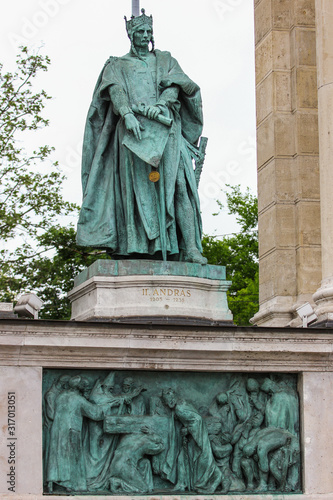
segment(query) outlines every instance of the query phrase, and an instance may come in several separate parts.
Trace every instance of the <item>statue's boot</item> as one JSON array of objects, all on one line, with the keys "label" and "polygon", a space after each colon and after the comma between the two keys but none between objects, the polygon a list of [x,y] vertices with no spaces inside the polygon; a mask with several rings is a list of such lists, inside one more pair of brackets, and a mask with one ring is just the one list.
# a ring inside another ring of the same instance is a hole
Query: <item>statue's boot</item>
[{"label": "statue's boot", "polygon": [[184,492],[186,489],[186,485],[182,483],[178,483],[169,491],[176,492]]},{"label": "statue's boot", "polygon": [[268,491],[268,487],[267,483],[263,482],[260,482],[258,486],[254,491],[257,492],[264,492]]},{"label": "statue's boot", "polygon": [[184,260],[187,262],[197,263],[199,264],[206,265],[207,263],[207,259],[201,255],[201,254],[197,248],[193,247],[184,252]]}]

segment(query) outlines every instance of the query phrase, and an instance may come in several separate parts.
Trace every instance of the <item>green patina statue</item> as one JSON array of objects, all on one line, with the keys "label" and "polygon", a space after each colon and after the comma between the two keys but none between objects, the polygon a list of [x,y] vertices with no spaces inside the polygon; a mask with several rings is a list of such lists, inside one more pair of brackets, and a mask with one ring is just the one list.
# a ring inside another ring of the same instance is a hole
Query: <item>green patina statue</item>
[{"label": "green patina statue", "polygon": [[57,494],[102,493],[109,495],[156,494],[195,494],[277,493],[300,492],[300,476],[299,403],[296,389],[297,379],[294,375],[281,375],[210,373],[129,371],[45,370],[43,378],[44,454],[44,482],[45,492]]},{"label": "green patina statue", "polygon": [[142,15],[126,21],[127,32],[131,42],[130,52],[122,57],[110,57],[103,69],[97,83],[88,115],[84,137],[82,167],[83,202],[78,225],[77,245],[105,248],[112,257],[118,259],[126,258],[176,260],[206,264],[206,260],[201,254],[201,220],[198,194],[197,189],[203,162],[206,139],[202,138],[198,148],[203,122],[200,89],[182,70],[178,63],[169,53],[154,49],[152,17],[148,17],[142,8]]}]

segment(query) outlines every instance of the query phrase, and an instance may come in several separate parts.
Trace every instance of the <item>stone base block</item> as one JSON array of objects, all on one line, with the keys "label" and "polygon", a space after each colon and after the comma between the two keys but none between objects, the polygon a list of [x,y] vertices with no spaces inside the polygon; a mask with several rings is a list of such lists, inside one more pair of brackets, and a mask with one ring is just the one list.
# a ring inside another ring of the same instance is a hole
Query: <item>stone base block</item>
[{"label": "stone base block", "polygon": [[314,293],[313,298],[315,305],[314,309],[317,316],[317,321],[311,327],[318,328],[332,328],[333,324],[333,277],[330,277],[323,280],[318,290]]},{"label": "stone base block", "polygon": [[313,299],[317,306],[315,311],[318,317],[322,315],[333,314],[333,276],[322,281],[319,289],[313,294]]},{"label": "stone base block", "polygon": [[293,297],[287,296],[277,296],[265,302],[260,305],[260,310],[249,321],[254,325],[262,327],[286,327],[292,319],[292,313],[291,311],[293,303]]},{"label": "stone base block", "polygon": [[215,322],[227,324],[232,324],[232,316],[227,303],[227,291],[231,283],[225,279],[225,268],[221,266],[213,266],[178,262],[138,261],[130,260],[122,261],[98,260],[75,279],[75,287],[68,295],[72,305],[72,320],[81,321],[91,320],[130,321],[148,322],[151,318],[158,322],[169,322],[176,319],[185,322]]}]

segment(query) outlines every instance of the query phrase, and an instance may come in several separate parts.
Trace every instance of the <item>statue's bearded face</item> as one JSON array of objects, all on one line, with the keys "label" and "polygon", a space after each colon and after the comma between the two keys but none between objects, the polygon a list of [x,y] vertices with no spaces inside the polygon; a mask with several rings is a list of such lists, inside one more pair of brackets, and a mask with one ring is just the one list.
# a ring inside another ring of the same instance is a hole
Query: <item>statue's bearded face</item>
[{"label": "statue's bearded face", "polygon": [[135,47],[141,48],[145,48],[150,43],[152,36],[152,31],[151,27],[147,24],[145,24],[141,26],[133,33],[133,42]]},{"label": "statue's bearded face", "polygon": [[164,391],[163,390],[162,398],[163,402],[171,409],[175,407],[176,403],[176,397],[174,392],[172,389],[168,389]]}]

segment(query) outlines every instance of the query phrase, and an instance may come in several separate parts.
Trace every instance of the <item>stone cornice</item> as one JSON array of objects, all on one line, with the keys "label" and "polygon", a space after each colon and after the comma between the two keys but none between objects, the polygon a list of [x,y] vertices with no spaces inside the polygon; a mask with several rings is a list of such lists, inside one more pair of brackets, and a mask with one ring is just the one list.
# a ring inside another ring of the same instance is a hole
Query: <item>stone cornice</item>
[{"label": "stone cornice", "polygon": [[301,329],[265,328],[164,326],[158,325],[131,325],[108,323],[17,320],[0,320],[0,364],[11,365],[54,367],[114,368],[183,370],[212,371],[287,371],[292,372],[315,371],[333,371],[333,331],[325,329]]}]

